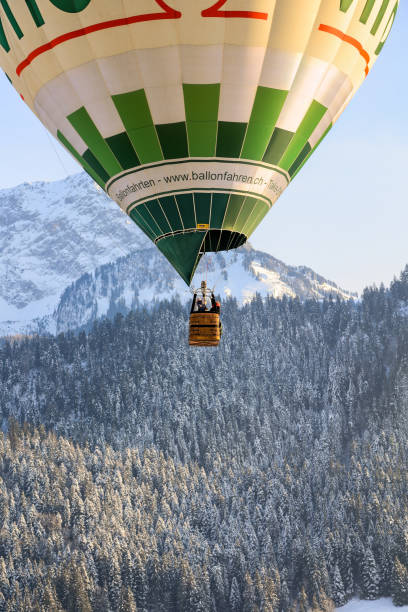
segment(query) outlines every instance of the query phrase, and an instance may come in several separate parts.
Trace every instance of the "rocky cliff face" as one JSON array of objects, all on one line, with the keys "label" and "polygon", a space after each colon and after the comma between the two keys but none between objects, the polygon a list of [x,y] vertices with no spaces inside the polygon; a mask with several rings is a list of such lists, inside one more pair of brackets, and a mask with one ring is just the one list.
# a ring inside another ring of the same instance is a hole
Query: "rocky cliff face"
[{"label": "rocky cliff face", "polygon": [[133,250],[147,245],[147,239],[107,196],[84,173],[56,182],[39,182],[31,184],[25,183],[14,188],[0,190],[0,322],[10,321],[9,327],[24,325],[36,318],[52,314],[65,287],[85,273],[93,270],[98,266],[127,254]]}]

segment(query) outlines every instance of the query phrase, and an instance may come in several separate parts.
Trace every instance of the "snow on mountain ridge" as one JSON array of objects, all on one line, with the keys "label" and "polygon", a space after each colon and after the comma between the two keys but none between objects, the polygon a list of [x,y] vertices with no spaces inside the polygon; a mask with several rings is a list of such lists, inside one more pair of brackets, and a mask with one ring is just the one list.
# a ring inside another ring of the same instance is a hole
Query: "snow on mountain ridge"
[{"label": "snow on mountain ridge", "polygon": [[50,182],[25,183],[14,188],[0,190],[0,320],[14,319],[18,313],[21,319],[32,318],[38,314],[52,313],[64,288],[84,273],[133,250],[147,244],[147,240],[119,209],[84,173],[60,181]]},{"label": "snow on mountain ridge", "polygon": [[[184,283],[165,259],[129,218],[104,193],[86,174],[82,173],[59,181],[26,183],[13,188],[0,190],[0,335],[36,329],[55,331],[86,324],[100,316],[110,315],[153,300],[177,295],[183,300],[189,299],[189,292]],[[208,271],[209,283],[217,285],[217,290],[222,296],[233,295],[242,302],[248,301],[257,291],[262,295],[312,297],[319,299],[330,293],[346,298],[352,296],[307,268],[288,266],[268,254],[253,250],[249,244],[236,251],[207,255],[197,270],[196,280]]]},{"label": "snow on mountain ridge", "polygon": [[[160,300],[178,297],[183,304],[191,299],[191,293],[184,283],[174,270],[155,248],[148,248],[136,252],[113,263],[101,266],[92,273],[78,279],[74,284],[67,288],[62,296],[54,317],[56,333],[77,327],[89,326],[94,320],[103,316],[113,317],[117,312],[125,313],[132,309]],[[216,293],[222,297],[235,296],[239,302],[244,303],[251,299],[257,293],[264,297],[271,295],[277,298],[285,296],[303,299],[311,298],[322,299],[331,295],[347,299],[355,297],[307,268],[303,267],[301,273],[297,268],[286,265],[272,256],[255,250],[248,244],[239,249],[208,255],[199,264],[195,277],[195,286],[199,285],[202,278],[206,278],[209,286],[215,288]]]}]

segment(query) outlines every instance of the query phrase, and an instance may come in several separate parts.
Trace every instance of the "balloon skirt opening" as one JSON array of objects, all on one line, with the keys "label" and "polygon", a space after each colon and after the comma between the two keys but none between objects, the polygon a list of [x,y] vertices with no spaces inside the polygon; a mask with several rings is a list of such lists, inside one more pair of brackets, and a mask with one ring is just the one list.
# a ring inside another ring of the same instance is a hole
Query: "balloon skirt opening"
[{"label": "balloon skirt opening", "polygon": [[243,234],[226,230],[208,230],[206,231],[194,231],[186,233],[177,233],[165,236],[156,241],[156,245],[159,249],[188,285],[190,285],[197,266],[203,253],[229,250],[243,245],[248,238]]}]

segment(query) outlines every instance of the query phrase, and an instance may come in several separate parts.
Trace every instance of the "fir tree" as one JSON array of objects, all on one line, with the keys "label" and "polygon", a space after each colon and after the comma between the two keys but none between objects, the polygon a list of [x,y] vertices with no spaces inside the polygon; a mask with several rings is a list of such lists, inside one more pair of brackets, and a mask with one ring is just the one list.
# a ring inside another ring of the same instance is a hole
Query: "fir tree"
[{"label": "fir tree", "polygon": [[406,566],[401,563],[396,556],[394,563],[393,571],[392,576],[392,598],[394,605],[399,606],[408,605],[408,571]]},{"label": "fir tree", "polygon": [[229,603],[231,612],[238,612],[241,608],[241,596],[236,578],[235,579],[235,575],[232,579],[229,599]]},{"label": "fir tree", "polygon": [[340,606],[344,605],[346,601],[346,597],[343,583],[338,565],[336,563],[334,570],[332,589],[332,594],[333,600],[336,606]]},{"label": "fir tree", "polygon": [[368,548],[367,548],[364,556],[362,570],[362,593],[365,599],[374,599],[378,598],[379,594],[379,587],[380,579],[377,568],[376,563],[372,551]]},{"label": "fir tree", "polygon": [[133,594],[129,587],[122,587],[119,607],[117,612],[137,612],[137,608]]}]

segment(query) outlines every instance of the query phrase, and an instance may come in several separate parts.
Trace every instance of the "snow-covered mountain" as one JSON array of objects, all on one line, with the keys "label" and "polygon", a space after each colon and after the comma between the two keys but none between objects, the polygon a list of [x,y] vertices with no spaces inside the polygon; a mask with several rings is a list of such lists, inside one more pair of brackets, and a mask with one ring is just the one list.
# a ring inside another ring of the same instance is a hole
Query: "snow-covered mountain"
[{"label": "snow-covered mountain", "polygon": [[76,279],[100,265],[127,254],[133,250],[147,245],[148,241],[138,229],[87,175],[81,174],[54,182],[25,183],[13,188],[0,190],[0,321],[20,322],[22,326],[37,317],[52,314],[64,289]]},{"label": "snow-covered mountain", "polygon": [[[183,302],[189,299],[189,293],[184,283],[160,253],[125,214],[83,173],[55,182],[26,183],[10,189],[0,190],[0,335],[35,330],[63,331],[69,328],[86,325],[97,317],[114,314],[153,300],[170,298],[178,294]],[[321,298],[329,294],[348,298],[353,296],[315,273],[310,268],[288,266],[268,254],[254,250],[249,244],[236,251],[207,255],[198,268],[195,279],[198,285],[202,277],[207,276],[209,285],[215,285],[217,293],[223,296],[233,295],[244,302],[257,292],[262,295],[310,297]]]},{"label": "snow-covered mountain", "polygon": [[[56,332],[87,325],[100,316],[113,316],[118,312],[125,313],[144,304],[149,304],[156,300],[170,299],[177,296],[184,302],[191,299],[191,293],[178,275],[155,247],[139,250],[110,264],[99,267],[93,273],[84,275],[66,289],[62,296],[53,318]],[[217,294],[222,297],[233,296],[244,303],[257,293],[263,296],[270,295],[278,298],[283,296],[320,299],[329,295],[338,295],[346,299],[354,296],[305,267],[292,267],[263,252],[257,251],[249,244],[232,251],[206,255],[199,265],[195,276],[196,284],[200,285],[201,279],[206,279],[210,287],[214,287]]]}]

